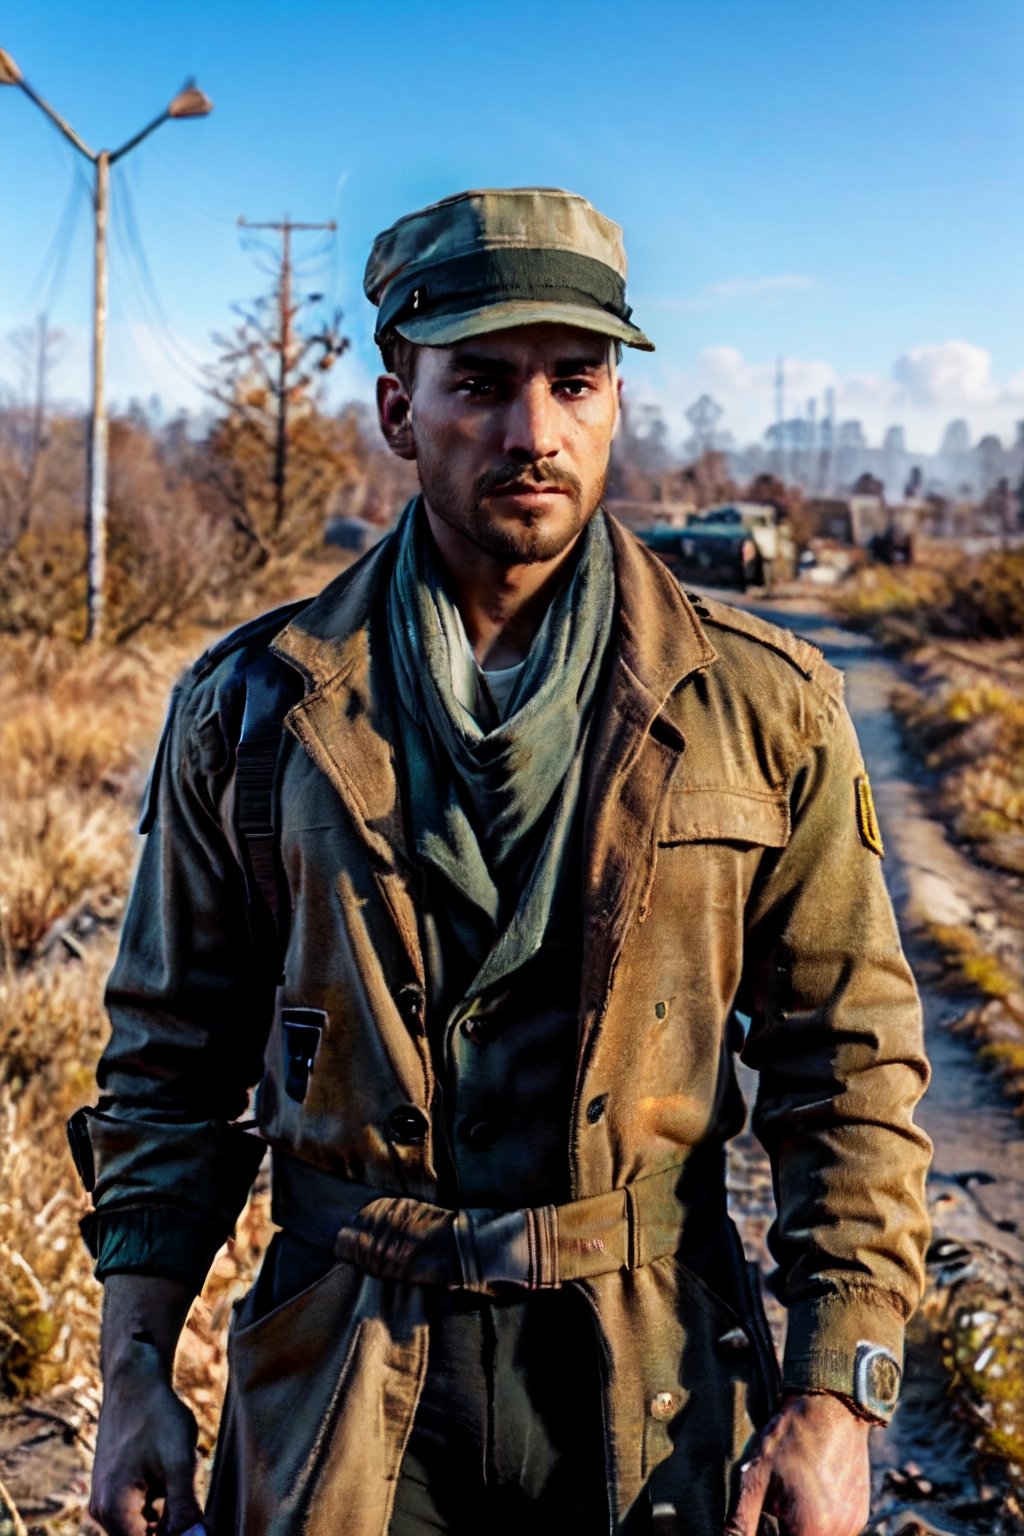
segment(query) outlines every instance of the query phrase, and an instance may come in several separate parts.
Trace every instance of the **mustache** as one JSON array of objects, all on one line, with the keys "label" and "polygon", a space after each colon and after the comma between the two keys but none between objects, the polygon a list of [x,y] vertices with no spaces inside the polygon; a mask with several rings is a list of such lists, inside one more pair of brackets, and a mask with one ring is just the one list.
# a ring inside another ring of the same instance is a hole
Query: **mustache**
[{"label": "mustache", "polygon": [[579,479],[568,469],[554,465],[543,465],[535,462],[530,464],[501,465],[485,472],[477,479],[476,488],[478,497],[505,491],[534,490],[547,487],[565,491],[578,496],[582,488]]}]

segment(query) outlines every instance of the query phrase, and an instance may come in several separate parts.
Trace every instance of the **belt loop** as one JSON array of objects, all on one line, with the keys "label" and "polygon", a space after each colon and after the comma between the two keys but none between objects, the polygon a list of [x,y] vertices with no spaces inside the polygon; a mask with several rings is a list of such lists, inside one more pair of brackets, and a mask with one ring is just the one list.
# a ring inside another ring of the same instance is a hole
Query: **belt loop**
[{"label": "belt loop", "polygon": [[552,1205],[524,1209],[529,1257],[529,1288],[534,1289],[558,1288],[561,1284],[558,1259],[558,1232],[556,1208]]},{"label": "belt loop", "polygon": [[482,1279],[476,1235],[472,1225],[472,1209],[464,1208],[456,1211],[452,1227],[460,1267],[462,1284],[467,1290],[476,1291],[482,1290]]},{"label": "belt loop", "polygon": [[634,1185],[630,1183],[625,1186],[626,1204],[627,1245],[626,1252],[626,1266],[629,1271],[637,1269],[642,1262],[641,1249],[640,1210]]}]

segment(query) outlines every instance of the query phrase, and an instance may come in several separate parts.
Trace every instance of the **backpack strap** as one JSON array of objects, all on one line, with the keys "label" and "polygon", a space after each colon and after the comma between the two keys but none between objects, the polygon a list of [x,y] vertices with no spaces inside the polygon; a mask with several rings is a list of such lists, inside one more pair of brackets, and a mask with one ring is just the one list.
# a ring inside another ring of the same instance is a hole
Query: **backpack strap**
[{"label": "backpack strap", "polygon": [[243,864],[250,929],[257,956],[266,952],[268,944],[276,967],[280,965],[283,954],[287,916],[284,876],[280,853],[279,768],[287,739],[283,724],[286,714],[303,693],[303,683],[297,671],[272,652],[264,651],[244,668],[245,698],[240,737],[236,748],[234,818]]}]

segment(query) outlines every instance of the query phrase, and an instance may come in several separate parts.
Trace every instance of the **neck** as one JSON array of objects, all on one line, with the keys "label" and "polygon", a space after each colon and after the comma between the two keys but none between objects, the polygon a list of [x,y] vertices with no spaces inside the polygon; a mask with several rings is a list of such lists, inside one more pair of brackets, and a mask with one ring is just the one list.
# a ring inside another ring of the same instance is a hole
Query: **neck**
[{"label": "neck", "polygon": [[526,657],[551,601],[560,586],[577,545],[579,535],[552,560],[510,566],[499,562],[442,520],[425,504],[428,524],[476,660],[483,668],[498,669],[514,666]]}]

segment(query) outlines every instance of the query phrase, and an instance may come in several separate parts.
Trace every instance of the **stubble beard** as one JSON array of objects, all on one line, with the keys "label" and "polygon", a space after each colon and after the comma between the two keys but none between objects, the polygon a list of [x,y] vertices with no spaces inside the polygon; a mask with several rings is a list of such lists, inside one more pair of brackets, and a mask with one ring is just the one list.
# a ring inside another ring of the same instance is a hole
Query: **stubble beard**
[{"label": "stubble beard", "polygon": [[[423,494],[433,514],[502,566],[539,564],[555,559],[569,547],[600,507],[606,487],[607,470],[586,496],[579,478],[565,470],[533,465],[511,466],[488,472],[478,478],[468,499],[453,482],[442,463],[426,464],[421,459],[418,466]],[[483,505],[484,497],[513,483],[525,486],[552,485],[565,493],[560,499],[569,517],[539,509],[533,513],[516,508],[517,523],[496,525]]]}]

